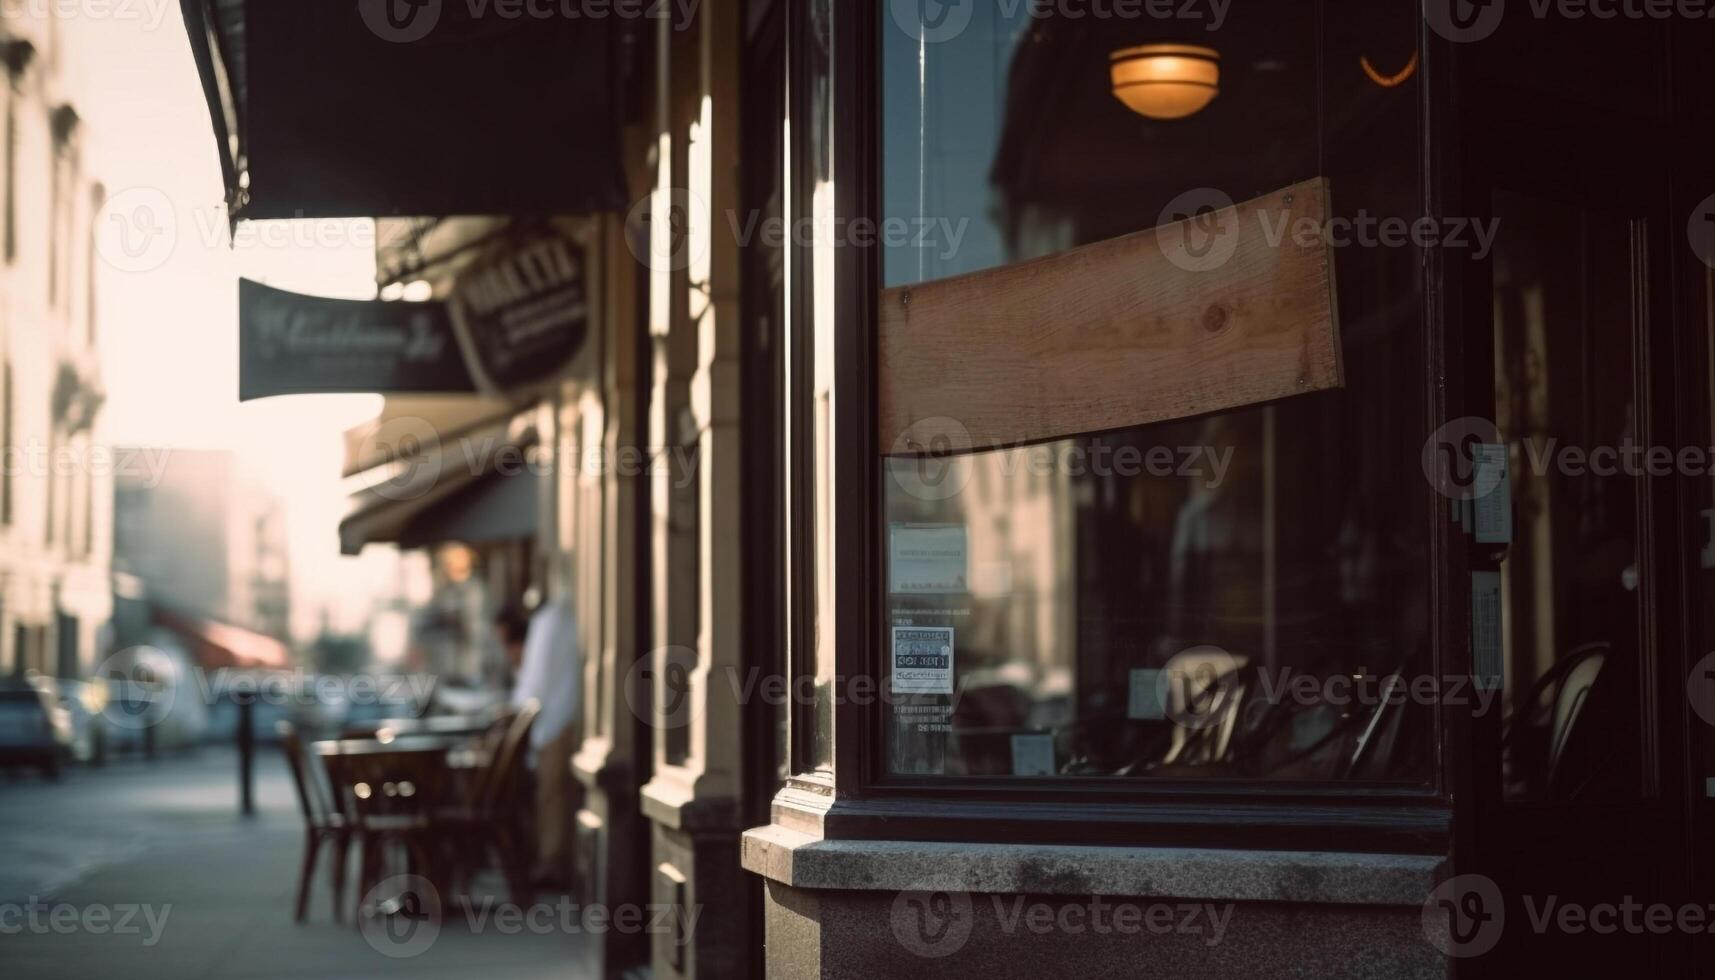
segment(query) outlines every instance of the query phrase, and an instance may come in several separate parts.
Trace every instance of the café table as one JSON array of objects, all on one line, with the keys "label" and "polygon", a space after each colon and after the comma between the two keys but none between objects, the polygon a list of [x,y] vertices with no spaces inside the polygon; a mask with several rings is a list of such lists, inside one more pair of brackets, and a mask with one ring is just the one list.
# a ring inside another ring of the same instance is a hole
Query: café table
[{"label": "caf\u00e9 table", "polygon": [[439,715],[411,718],[394,718],[371,721],[345,727],[342,731],[342,739],[363,739],[389,734],[396,737],[425,735],[442,736],[470,736],[483,734],[491,728],[496,719],[492,714],[474,715]]}]

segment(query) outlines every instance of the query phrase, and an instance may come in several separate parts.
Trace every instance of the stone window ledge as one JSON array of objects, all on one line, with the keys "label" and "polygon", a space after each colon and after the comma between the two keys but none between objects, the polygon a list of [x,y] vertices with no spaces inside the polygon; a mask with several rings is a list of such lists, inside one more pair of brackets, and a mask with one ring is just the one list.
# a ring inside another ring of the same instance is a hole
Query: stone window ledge
[{"label": "stone window ledge", "polygon": [[742,841],[742,867],[791,888],[843,890],[925,890],[952,887],[972,893],[1131,896],[1208,900],[1397,906],[1420,906],[1434,886],[1441,856],[1398,854],[856,840],[827,840],[775,825],[747,830]]}]

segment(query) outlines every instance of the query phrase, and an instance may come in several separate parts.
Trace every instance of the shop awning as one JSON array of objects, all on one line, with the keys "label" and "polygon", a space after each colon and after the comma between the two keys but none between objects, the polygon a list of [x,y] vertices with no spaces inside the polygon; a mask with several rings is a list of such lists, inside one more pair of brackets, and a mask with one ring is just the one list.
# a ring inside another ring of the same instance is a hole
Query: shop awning
[{"label": "shop awning", "polygon": [[242,668],[284,668],[291,660],[290,649],[281,640],[227,623],[219,622],[199,616],[156,607],[151,618],[155,624],[170,631],[183,640],[197,665],[207,670],[229,667]]},{"label": "shop awning", "polygon": [[[438,440],[407,441],[421,450],[365,469],[351,478],[361,485],[350,497],[350,508],[339,526],[340,547],[344,554],[357,554],[369,543],[392,543],[411,548],[455,540],[477,543],[536,534],[536,481],[541,478],[537,469],[526,465],[527,455],[537,438],[533,430],[518,431],[504,420],[497,424],[476,428],[456,437],[443,434]],[[498,513],[501,508],[519,507],[518,514]]]},{"label": "shop awning", "polygon": [[616,18],[553,16],[521,16],[517,6],[415,0],[180,0],[211,114],[234,219],[605,211],[623,206],[619,140],[623,23]]},{"label": "shop awning", "polygon": [[455,440],[479,431],[506,425],[521,407],[508,400],[470,395],[441,396],[389,395],[384,400],[382,411],[374,418],[347,429],[343,435],[344,455],[341,476],[348,477],[391,462],[417,437],[420,444],[424,436],[436,440]]},{"label": "shop awning", "polygon": [[418,548],[449,541],[475,546],[535,537],[539,527],[539,492],[542,476],[528,472],[507,474],[491,474],[466,486],[434,505],[419,512],[408,521],[400,533],[397,543],[401,548]]}]

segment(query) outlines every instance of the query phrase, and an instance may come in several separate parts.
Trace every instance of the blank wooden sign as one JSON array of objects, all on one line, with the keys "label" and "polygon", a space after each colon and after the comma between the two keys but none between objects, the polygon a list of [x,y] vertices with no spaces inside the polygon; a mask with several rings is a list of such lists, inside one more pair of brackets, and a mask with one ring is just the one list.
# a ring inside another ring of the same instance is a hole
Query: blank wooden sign
[{"label": "blank wooden sign", "polygon": [[1028,262],[882,292],[880,316],[880,444],[889,455],[921,455],[1000,448],[1207,413],[1343,385],[1331,246],[1326,241],[1328,182],[1318,178],[1218,211]]}]

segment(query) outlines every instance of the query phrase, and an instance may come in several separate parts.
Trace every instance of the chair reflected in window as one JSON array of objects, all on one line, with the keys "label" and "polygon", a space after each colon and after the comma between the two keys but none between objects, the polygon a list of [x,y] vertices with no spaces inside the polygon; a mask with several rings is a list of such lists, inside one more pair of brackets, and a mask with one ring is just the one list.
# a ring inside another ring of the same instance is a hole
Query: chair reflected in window
[{"label": "chair reflected in window", "polygon": [[1161,761],[1162,766],[1209,766],[1227,761],[1247,689],[1246,657],[1236,657],[1217,647],[1207,646],[1180,652],[1167,663],[1162,676],[1166,693],[1166,713],[1175,723],[1171,731],[1169,751]]},{"label": "chair reflected in window", "polygon": [[1635,702],[1635,690],[1627,685],[1609,643],[1597,640],[1570,650],[1525,694],[1505,724],[1503,736],[1503,776],[1508,800],[1571,800],[1612,794],[1631,779],[1623,770],[1631,765],[1622,751],[1626,739],[1615,735],[1636,722],[1635,716],[1625,718],[1627,701]]}]

